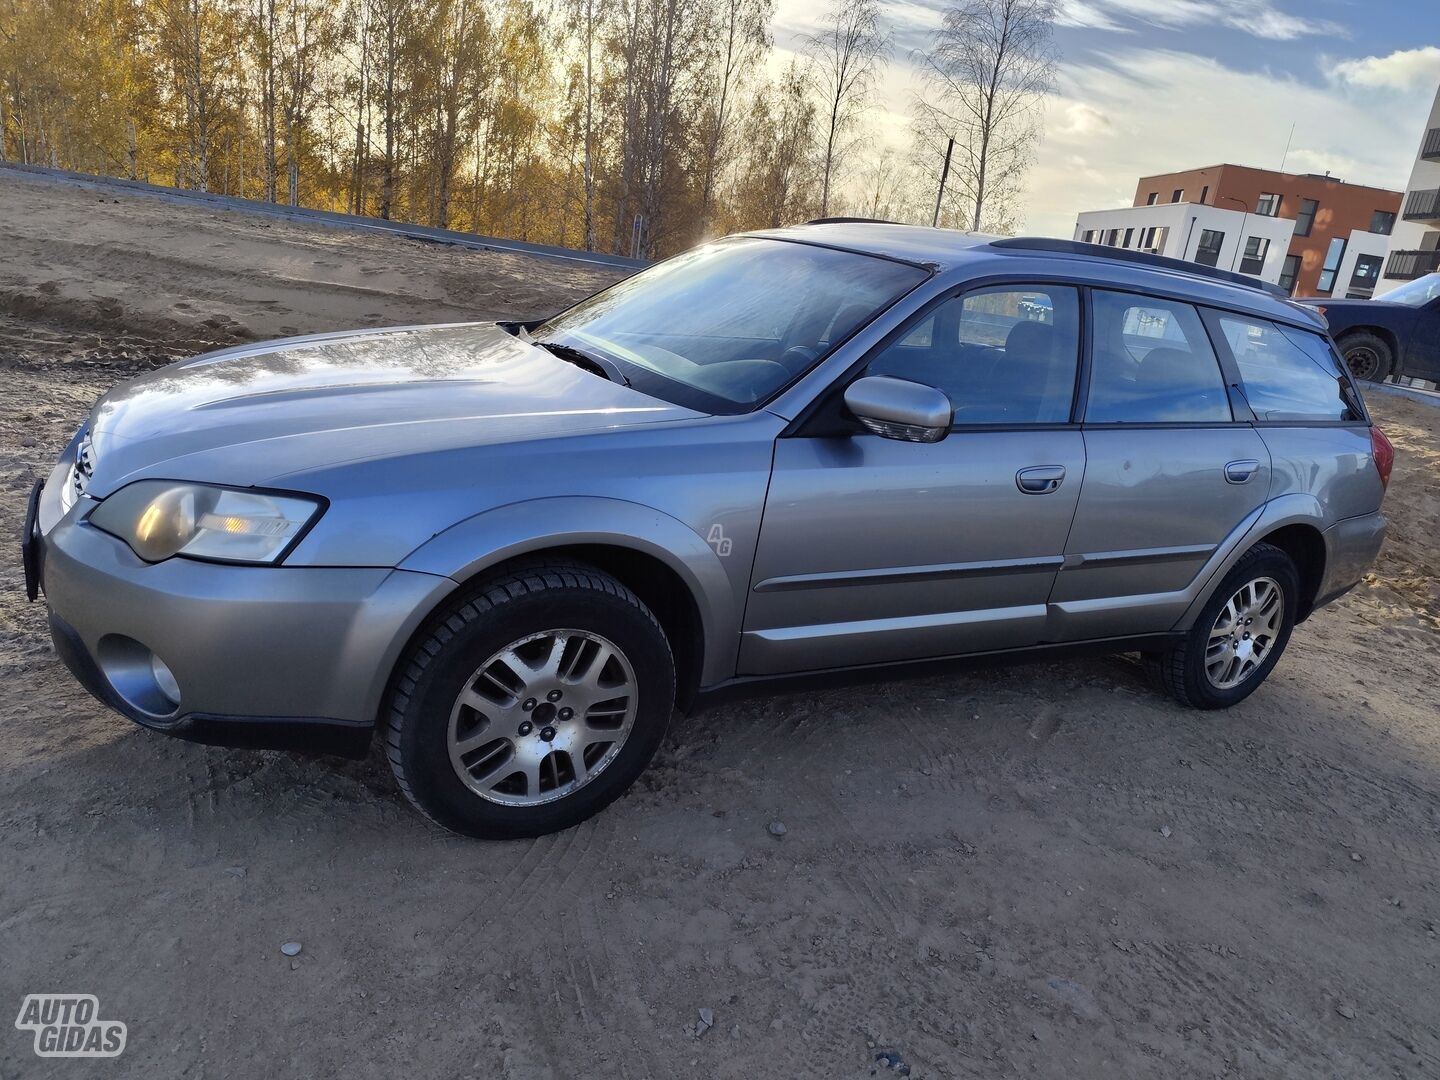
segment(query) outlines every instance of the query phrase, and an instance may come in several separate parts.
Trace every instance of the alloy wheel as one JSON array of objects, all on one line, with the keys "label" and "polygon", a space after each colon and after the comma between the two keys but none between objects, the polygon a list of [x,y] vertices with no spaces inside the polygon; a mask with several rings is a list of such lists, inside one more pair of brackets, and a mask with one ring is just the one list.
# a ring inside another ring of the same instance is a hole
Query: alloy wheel
[{"label": "alloy wheel", "polygon": [[556,628],[520,638],[493,654],[466,680],[452,707],[448,730],[449,757],[458,776],[471,791],[489,801],[512,806],[536,806],[564,797],[590,782],[614,760],[632,730],[637,712],[638,690],[634,670],[623,652],[605,637],[586,631]]},{"label": "alloy wheel", "polygon": [[1205,659],[1206,674],[1210,683],[1218,689],[1229,689],[1246,682],[1264,662],[1279,635],[1284,619],[1284,593],[1274,578],[1260,577],[1247,582],[1236,591],[1221,610],[1210,632]]}]

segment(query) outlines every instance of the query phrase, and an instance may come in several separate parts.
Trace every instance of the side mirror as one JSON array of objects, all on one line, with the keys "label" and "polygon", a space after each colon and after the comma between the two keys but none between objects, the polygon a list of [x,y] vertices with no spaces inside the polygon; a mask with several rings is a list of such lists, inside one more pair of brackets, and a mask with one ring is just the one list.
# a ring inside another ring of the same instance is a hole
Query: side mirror
[{"label": "side mirror", "polygon": [[854,381],[845,390],[844,401],[851,413],[870,431],[885,438],[922,443],[934,443],[946,438],[953,422],[953,406],[947,395],[938,389],[921,383],[887,376],[867,376]]}]

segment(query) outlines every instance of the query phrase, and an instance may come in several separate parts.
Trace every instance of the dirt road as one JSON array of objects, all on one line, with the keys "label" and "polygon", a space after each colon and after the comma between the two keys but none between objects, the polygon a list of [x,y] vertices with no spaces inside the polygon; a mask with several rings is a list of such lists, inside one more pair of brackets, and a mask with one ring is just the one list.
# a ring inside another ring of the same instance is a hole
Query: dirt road
[{"label": "dirt road", "polygon": [[[636,791],[584,827],[535,841],[486,845],[441,834],[407,807],[378,755],[360,763],[190,746],[147,733],[94,704],[52,656],[40,606],[23,603],[17,557],[0,559],[0,1013],[40,990],[95,993],[103,1016],[128,1023],[128,1046],[118,1062],[40,1061],[6,1018],[0,1032],[0,1077],[867,1077],[878,1049],[894,1048],[917,1077],[1421,1077],[1440,1073],[1440,410],[1376,394],[1371,404],[1400,451],[1388,502],[1392,536],[1373,578],[1299,629],[1276,675],[1241,707],[1218,715],[1184,711],[1150,690],[1125,658],[1010,668],[733,706],[681,722]],[[539,314],[598,286],[603,276],[554,264],[179,209],[133,196],[101,203],[92,192],[3,183],[0,202],[0,536],[17,534],[25,495],[103,388],[147,365],[217,343],[353,325]],[[693,1035],[699,1009],[713,1010],[713,1029]]]}]

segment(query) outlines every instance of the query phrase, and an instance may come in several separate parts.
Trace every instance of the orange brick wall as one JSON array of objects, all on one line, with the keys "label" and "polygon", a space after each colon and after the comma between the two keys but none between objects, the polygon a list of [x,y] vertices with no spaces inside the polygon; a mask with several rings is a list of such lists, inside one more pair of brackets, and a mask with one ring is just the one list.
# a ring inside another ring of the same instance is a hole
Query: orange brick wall
[{"label": "orange brick wall", "polygon": [[1253,215],[1261,193],[1280,194],[1281,200],[1278,217],[1296,219],[1303,199],[1315,199],[1320,204],[1309,237],[1294,236],[1288,253],[1301,255],[1302,261],[1294,295],[1300,296],[1316,295],[1316,284],[1331,237],[1347,237],[1353,229],[1368,230],[1374,210],[1398,214],[1402,199],[1401,192],[1344,183],[1338,180],[1298,174],[1288,174],[1234,165],[1217,166],[1140,178],[1133,205],[1145,205],[1151,193],[1158,193],[1157,203],[1170,202],[1175,188],[1185,190],[1181,201],[1200,203],[1202,190],[1208,187],[1204,204],[1240,211],[1238,200]]}]

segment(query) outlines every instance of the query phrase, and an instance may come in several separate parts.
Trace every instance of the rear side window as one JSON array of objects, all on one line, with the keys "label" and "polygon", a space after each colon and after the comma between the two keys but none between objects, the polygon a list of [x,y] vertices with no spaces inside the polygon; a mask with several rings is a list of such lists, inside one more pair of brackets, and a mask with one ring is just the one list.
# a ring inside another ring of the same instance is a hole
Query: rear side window
[{"label": "rear side window", "polygon": [[1085,419],[1087,423],[1202,423],[1229,422],[1232,418],[1223,376],[1198,312],[1190,305],[1167,300],[1097,290],[1092,294],[1094,311],[1092,376]]},{"label": "rear side window", "polygon": [[1257,418],[1270,421],[1333,421],[1357,419],[1345,399],[1346,388],[1336,359],[1327,341],[1318,335],[1253,318],[1222,313],[1217,321],[1239,368],[1246,398]]},{"label": "rear side window", "polygon": [[951,398],[957,425],[1063,424],[1070,420],[1079,354],[1079,304],[1077,290],[1069,286],[1039,285],[1025,288],[1004,287],[979,290],[946,300],[892,344],[881,350],[868,365],[865,374],[893,376],[923,383],[943,390]]}]

